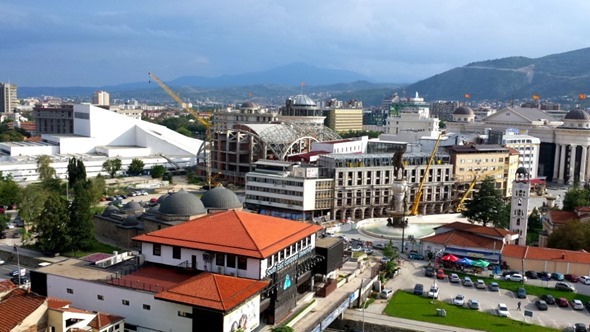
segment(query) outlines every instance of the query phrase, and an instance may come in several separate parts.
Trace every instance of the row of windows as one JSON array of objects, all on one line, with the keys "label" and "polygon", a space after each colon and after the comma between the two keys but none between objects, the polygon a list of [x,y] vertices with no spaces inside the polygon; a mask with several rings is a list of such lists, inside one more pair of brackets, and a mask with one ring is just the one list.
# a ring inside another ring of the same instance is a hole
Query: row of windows
[{"label": "row of windows", "polygon": [[299,181],[292,181],[280,179],[270,179],[262,177],[250,176],[252,177],[248,177],[248,180],[251,181],[259,183],[266,183],[273,184],[277,186],[281,185],[282,186],[294,186],[301,187],[303,186],[303,182]]},{"label": "row of windows", "polygon": [[266,192],[275,194],[279,194],[293,196],[303,196],[303,192],[301,191],[286,190],[282,188],[278,188],[272,187],[270,188],[251,185],[247,185],[246,190],[262,192]]},{"label": "row of windows", "polygon": [[269,268],[279,263],[285,259],[290,257],[305,248],[309,246],[311,242],[311,238],[309,236],[305,238],[288,247],[287,247],[271,256],[271,257],[267,258],[267,264]]},{"label": "row of windows", "polygon": [[[219,266],[224,266],[234,268],[237,264],[238,269],[247,270],[247,257],[218,253],[216,255],[216,264]],[[181,247],[173,246],[172,249],[172,259],[181,259]],[[153,248],[152,254],[155,256],[161,256],[161,251],[162,247],[161,244],[153,244],[152,250]],[[237,262],[235,261],[237,257]]]},{"label": "row of windows", "polygon": [[288,199],[279,198],[263,196],[253,195],[246,194],[246,200],[258,200],[266,202],[270,204],[276,203],[277,204],[282,204],[290,206],[297,206],[301,207],[303,203],[299,201]]},{"label": "row of windows", "polygon": [[[481,162],[485,163],[492,162],[492,163],[496,162],[496,158],[492,158],[488,159],[489,158],[486,158],[482,159],[461,159],[460,158],[459,163],[483,163]],[[498,157],[497,162],[504,162],[504,158],[499,158]]]}]

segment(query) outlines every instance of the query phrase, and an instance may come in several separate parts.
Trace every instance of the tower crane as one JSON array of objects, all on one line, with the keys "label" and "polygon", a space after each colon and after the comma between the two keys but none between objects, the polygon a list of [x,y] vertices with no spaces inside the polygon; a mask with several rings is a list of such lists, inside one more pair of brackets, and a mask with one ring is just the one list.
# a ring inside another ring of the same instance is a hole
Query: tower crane
[{"label": "tower crane", "polygon": [[419,202],[420,202],[422,195],[423,187],[426,181],[430,167],[434,159],[440,140],[444,133],[445,132],[440,132],[429,158],[426,168],[418,189],[415,196],[414,200],[409,213],[411,215],[417,215],[418,213]]},{"label": "tower crane", "polygon": [[178,95],[171,90],[167,85],[151,72],[148,72],[149,77],[153,80],[175,101],[179,104],[183,110],[190,114],[200,123],[205,127],[205,135],[204,148],[206,172],[206,182],[209,189],[212,187],[212,181],[213,183],[211,168],[212,170],[211,159],[211,155],[212,139],[210,121],[209,119],[203,117],[193,110],[187,106]]}]

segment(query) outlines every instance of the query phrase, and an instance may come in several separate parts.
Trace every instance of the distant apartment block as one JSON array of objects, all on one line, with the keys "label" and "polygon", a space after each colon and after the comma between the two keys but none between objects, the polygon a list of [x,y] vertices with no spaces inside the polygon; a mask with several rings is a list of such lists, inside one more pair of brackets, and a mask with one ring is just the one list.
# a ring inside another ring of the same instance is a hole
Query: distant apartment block
[{"label": "distant apartment block", "polygon": [[17,93],[17,89],[16,85],[9,83],[0,83],[0,113],[13,113],[18,104]]},{"label": "distant apartment block", "polygon": [[108,92],[102,91],[96,91],[93,93],[92,100],[92,104],[99,106],[109,106],[110,104],[110,96]]},{"label": "distant apartment block", "polygon": [[39,135],[44,134],[73,134],[74,128],[74,106],[70,104],[50,105],[38,104],[33,109],[32,115],[36,126],[35,134]]},{"label": "distant apartment block", "polygon": [[452,121],[452,115],[455,110],[459,107],[460,103],[456,101],[436,101],[431,103],[430,108],[430,112],[431,116],[436,117],[444,121]]},{"label": "distant apartment block", "polygon": [[336,132],[340,133],[345,132],[362,130],[363,126],[363,115],[362,102],[354,100],[346,102],[339,101],[335,99],[332,99],[325,104],[324,111],[324,115],[326,116],[325,125]]}]

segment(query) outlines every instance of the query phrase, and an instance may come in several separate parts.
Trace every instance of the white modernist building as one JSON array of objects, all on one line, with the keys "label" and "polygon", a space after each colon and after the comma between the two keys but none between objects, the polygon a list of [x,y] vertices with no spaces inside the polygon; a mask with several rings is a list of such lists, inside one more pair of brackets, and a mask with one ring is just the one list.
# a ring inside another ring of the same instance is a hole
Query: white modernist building
[{"label": "white modernist building", "polygon": [[43,134],[40,142],[8,142],[0,143],[0,169],[5,175],[11,174],[16,182],[33,181],[39,179],[36,170],[36,159],[43,154],[51,157],[53,161],[51,166],[55,168],[58,177],[64,178],[67,172],[67,163],[69,158],[75,157],[84,161],[88,176],[95,176],[101,172],[103,161],[112,158],[120,158],[124,168],[135,158],[143,160],[147,170],[153,165],[184,166],[191,166],[196,164],[198,151],[203,141],[187,137],[163,126],[136,119],[88,104],[74,105],[74,126],[73,134]]},{"label": "white modernist building", "polygon": [[537,172],[539,161],[540,139],[529,135],[512,134],[503,135],[502,145],[515,149],[519,152],[519,165],[524,167],[528,170],[530,178],[534,179],[537,178]]}]

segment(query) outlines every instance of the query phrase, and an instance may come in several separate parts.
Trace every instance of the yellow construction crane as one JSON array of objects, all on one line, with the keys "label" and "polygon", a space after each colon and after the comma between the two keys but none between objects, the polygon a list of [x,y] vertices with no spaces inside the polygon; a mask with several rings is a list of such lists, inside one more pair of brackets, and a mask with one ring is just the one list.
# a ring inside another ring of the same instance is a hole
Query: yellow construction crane
[{"label": "yellow construction crane", "polygon": [[490,176],[497,173],[503,172],[503,170],[497,169],[499,170],[495,170],[481,174],[477,175],[474,171],[474,177],[467,189],[459,201],[456,206],[456,212],[461,212],[465,210],[465,208],[463,204],[466,199],[467,198],[477,182],[480,178]]},{"label": "yellow construction crane", "polygon": [[428,178],[428,173],[431,165],[434,159],[440,140],[444,133],[445,132],[440,132],[429,158],[426,168],[418,189],[415,196],[413,203],[410,210],[409,215],[418,215],[418,210],[420,199],[421,201],[423,187],[427,178]]},{"label": "yellow construction crane", "polygon": [[156,76],[150,72],[148,74],[150,78],[156,82],[168,95],[182,107],[182,109],[190,114],[200,123],[205,127],[205,132],[204,149],[206,168],[206,181],[209,189],[212,188],[213,181],[211,169],[212,169],[211,160],[211,154],[212,138],[211,131],[210,122],[209,118],[205,118],[200,115],[196,112],[187,106],[187,104],[183,102],[181,98],[177,95],[162,81]]}]

